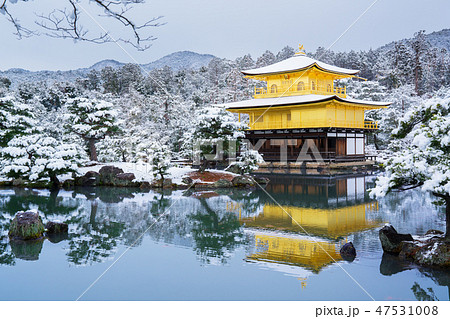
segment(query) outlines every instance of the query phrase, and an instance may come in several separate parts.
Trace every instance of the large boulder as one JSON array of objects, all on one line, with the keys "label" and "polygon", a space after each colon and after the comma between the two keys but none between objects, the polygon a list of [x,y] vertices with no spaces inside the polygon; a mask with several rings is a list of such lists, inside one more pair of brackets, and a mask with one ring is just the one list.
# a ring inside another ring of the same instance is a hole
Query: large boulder
[{"label": "large boulder", "polygon": [[340,250],[340,254],[343,259],[350,262],[354,260],[356,256],[356,250],[352,242],[351,242],[344,244]]},{"label": "large boulder", "polygon": [[79,177],[75,179],[75,184],[79,186],[96,186],[98,185],[98,181],[100,174],[97,172],[93,171],[89,171],[83,176]]},{"label": "large boulder", "polygon": [[256,185],[254,181],[251,177],[242,175],[240,176],[238,176],[234,177],[232,181],[231,181],[233,186],[236,187],[253,187]]},{"label": "large boulder", "polygon": [[403,242],[408,241],[414,241],[413,237],[409,234],[399,234],[392,225],[388,224],[381,228],[379,232],[379,236],[382,246],[384,252],[396,255],[398,255],[402,249]]},{"label": "large boulder", "polygon": [[189,185],[193,184],[193,180],[192,178],[188,176],[184,176],[182,179],[182,183]]},{"label": "large boulder", "polygon": [[236,163],[232,163],[234,164],[230,164],[226,169],[225,167],[225,171],[226,171],[236,174],[242,174],[242,169],[240,165],[241,164]]},{"label": "large boulder", "polygon": [[113,166],[103,166],[99,171],[98,181],[99,185],[108,186],[114,186],[116,185],[117,177],[119,174],[123,174],[124,172],[123,170],[117,167]]},{"label": "large boulder", "polygon": [[219,188],[229,188],[233,186],[232,182],[228,180],[224,179],[219,179],[218,181],[214,182],[214,187]]},{"label": "large boulder", "polygon": [[439,238],[435,238],[425,242],[425,245],[421,246],[420,248],[414,256],[414,261],[421,265],[436,267],[445,268],[450,268],[450,244],[444,240]]},{"label": "large boulder", "polygon": [[17,213],[11,223],[8,235],[13,240],[28,240],[37,239],[42,237],[45,230],[43,225],[42,220],[37,212],[31,211],[22,212]]},{"label": "large boulder", "polygon": [[120,186],[124,187],[129,186],[134,186],[133,180],[135,180],[135,175],[132,173],[119,173],[121,174],[117,174],[111,186]]}]

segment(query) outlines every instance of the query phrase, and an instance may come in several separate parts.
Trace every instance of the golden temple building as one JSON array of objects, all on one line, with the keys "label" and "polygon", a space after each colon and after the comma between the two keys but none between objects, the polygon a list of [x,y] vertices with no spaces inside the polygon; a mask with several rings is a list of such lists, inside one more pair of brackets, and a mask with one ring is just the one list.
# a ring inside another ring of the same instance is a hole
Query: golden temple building
[{"label": "golden temple building", "polygon": [[[378,129],[378,123],[371,121],[366,121],[364,117],[364,111],[388,107],[390,103],[359,100],[347,97],[347,91],[345,86],[337,86],[335,81],[347,78],[355,78],[359,71],[337,67],[311,58],[306,55],[301,49],[295,56],[268,66],[242,71],[246,78],[267,82],[265,87],[255,87],[254,98],[242,101],[222,104],[228,111],[239,114],[239,120],[246,118],[249,128],[246,132],[246,137],[254,146],[260,141],[261,146],[258,150],[262,155],[265,161],[280,161],[280,157],[288,161],[297,161],[302,150],[306,144],[308,150],[312,145],[307,143],[314,143],[315,148],[320,154],[321,160],[328,161],[365,161],[365,137],[368,132]],[[287,157],[281,157],[281,152],[286,153]],[[310,157],[313,161],[318,159]]]},{"label": "golden temple building", "polygon": [[265,231],[263,232],[254,232],[255,242],[255,252],[246,257],[247,260],[282,264],[294,266],[299,266],[317,273],[326,266],[342,259],[339,252],[339,243],[330,242],[306,237],[292,236],[285,236],[275,233]]}]

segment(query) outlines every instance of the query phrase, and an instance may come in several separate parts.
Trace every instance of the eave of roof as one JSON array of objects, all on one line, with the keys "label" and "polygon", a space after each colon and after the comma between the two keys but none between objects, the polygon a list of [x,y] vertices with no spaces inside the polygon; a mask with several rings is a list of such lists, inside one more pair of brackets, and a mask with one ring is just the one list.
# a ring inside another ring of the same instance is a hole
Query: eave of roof
[{"label": "eave of roof", "polygon": [[335,95],[322,95],[311,94],[307,95],[303,95],[283,97],[272,98],[252,99],[236,102],[217,104],[217,106],[225,107],[230,110],[263,108],[272,107],[277,107],[299,105],[317,103],[330,101],[334,100],[340,102],[355,104],[371,107],[380,108],[386,107],[392,103],[390,102],[382,102],[368,101],[352,99],[342,98]]}]

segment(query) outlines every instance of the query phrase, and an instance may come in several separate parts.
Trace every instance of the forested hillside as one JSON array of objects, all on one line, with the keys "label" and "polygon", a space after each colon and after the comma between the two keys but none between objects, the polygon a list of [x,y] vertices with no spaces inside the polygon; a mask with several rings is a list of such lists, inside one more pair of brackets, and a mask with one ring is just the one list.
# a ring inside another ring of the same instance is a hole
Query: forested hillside
[{"label": "forested hillside", "polygon": [[[286,59],[294,54],[295,50],[289,46],[276,53],[267,51],[257,58],[246,55],[232,61],[205,55],[200,61],[210,60],[203,65],[197,60],[183,61],[183,55],[168,60],[172,66],[157,64],[142,66],[134,64],[101,64],[84,71],[71,71],[71,76],[64,80],[50,72],[46,81],[33,79],[10,85],[18,79],[9,79],[5,72],[0,79],[0,108],[3,115],[2,126],[15,128],[18,121],[30,124],[17,131],[22,135],[44,136],[54,139],[53,143],[62,143],[62,149],[78,150],[77,158],[86,160],[92,153],[92,142],[95,146],[99,161],[146,161],[157,145],[164,145],[173,158],[192,157],[192,138],[202,114],[213,104],[251,98],[255,86],[265,85],[244,78],[239,70],[263,66]],[[390,140],[391,131],[408,111],[434,96],[446,97],[450,95],[450,53],[444,48],[449,38],[449,30],[444,30],[439,34],[426,35],[424,31],[417,32],[412,38],[393,43],[375,50],[364,51],[336,52],[319,48],[308,55],[322,61],[342,67],[361,70],[360,76],[368,81],[359,79],[347,81],[349,95],[355,98],[373,100],[385,100],[393,103],[389,108],[373,111],[367,114],[371,119],[379,121],[381,128],[371,142],[378,148],[384,148]],[[95,132],[87,131],[83,117],[99,121]],[[11,146],[11,138],[2,135],[3,147]],[[11,113],[14,108],[27,111],[15,114]],[[20,149],[22,141],[15,141],[15,148]],[[74,125],[75,116],[79,116],[79,123]]]}]

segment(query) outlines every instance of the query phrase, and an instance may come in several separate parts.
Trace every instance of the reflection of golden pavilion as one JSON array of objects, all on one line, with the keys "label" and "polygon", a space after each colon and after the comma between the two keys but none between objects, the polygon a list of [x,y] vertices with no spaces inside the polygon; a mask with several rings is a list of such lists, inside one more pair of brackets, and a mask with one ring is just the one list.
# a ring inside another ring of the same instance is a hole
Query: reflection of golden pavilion
[{"label": "reflection of golden pavilion", "polygon": [[378,202],[368,203],[338,208],[327,209],[323,208],[316,208],[285,206],[281,206],[274,204],[265,204],[263,210],[258,216],[246,218],[241,216],[240,220],[246,227],[274,229],[289,231],[304,231],[311,235],[320,236],[336,239],[340,237],[344,237],[350,234],[368,229],[377,227],[380,223],[366,219],[366,210],[378,209]]},{"label": "reflection of golden pavilion", "polygon": [[340,244],[310,237],[288,235],[263,231],[265,232],[254,232],[256,252],[248,256],[246,260],[285,264],[303,267],[317,273],[325,266],[334,262],[342,259],[339,253],[339,248]]}]

